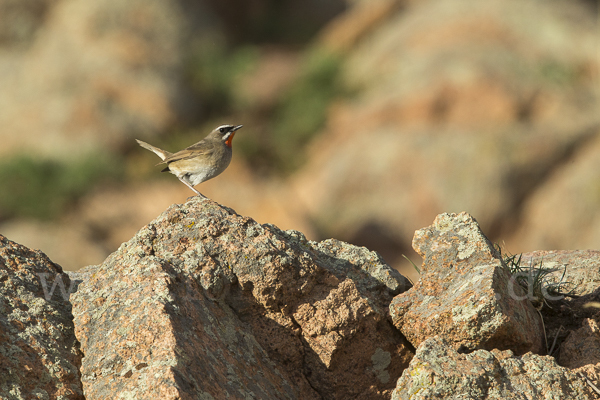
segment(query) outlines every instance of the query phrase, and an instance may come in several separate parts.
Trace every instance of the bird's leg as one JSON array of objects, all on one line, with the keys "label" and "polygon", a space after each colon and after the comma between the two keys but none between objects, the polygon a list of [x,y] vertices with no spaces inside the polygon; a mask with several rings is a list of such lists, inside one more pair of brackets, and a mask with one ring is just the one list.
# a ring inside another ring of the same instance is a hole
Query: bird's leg
[{"label": "bird's leg", "polygon": [[187,186],[198,195],[202,198],[205,199],[207,199],[207,197],[203,195],[198,191],[190,184],[183,179],[181,178],[178,179]]}]

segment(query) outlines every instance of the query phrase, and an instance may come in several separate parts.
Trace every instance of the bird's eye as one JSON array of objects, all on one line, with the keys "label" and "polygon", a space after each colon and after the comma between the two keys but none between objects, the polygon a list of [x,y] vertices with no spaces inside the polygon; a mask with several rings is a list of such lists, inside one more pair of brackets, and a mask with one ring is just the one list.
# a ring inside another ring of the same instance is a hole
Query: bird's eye
[{"label": "bird's eye", "polygon": [[221,128],[219,129],[220,133],[225,133],[226,131],[226,129],[225,128]]}]

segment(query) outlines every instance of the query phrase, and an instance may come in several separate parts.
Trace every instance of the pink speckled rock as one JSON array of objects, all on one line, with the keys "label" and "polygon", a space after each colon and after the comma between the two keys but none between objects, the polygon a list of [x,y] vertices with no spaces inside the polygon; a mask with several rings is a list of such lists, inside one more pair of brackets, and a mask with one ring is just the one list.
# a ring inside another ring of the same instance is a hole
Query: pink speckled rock
[{"label": "pink speckled rock", "polygon": [[409,345],[387,319],[387,306],[394,296],[409,287],[409,283],[373,252],[337,241],[309,242],[298,231],[282,231],[271,225],[261,225],[209,200],[204,201],[196,197],[181,205],[174,205],[140,231],[99,266],[87,269],[81,275],[83,282],[73,297],[76,334],[81,341],[83,353],[82,378],[86,399],[129,398],[191,399],[202,398],[318,399],[357,398],[369,399],[389,398],[398,378],[412,356]]}]

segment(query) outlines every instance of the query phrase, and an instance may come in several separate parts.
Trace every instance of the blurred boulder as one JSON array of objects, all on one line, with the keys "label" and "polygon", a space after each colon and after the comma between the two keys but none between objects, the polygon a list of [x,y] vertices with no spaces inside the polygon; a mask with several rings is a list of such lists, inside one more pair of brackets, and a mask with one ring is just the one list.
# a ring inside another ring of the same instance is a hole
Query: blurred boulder
[{"label": "blurred boulder", "polygon": [[600,215],[599,211],[600,197],[600,126],[590,132],[594,135],[584,141],[566,158],[551,169],[546,179],[534,188],[521,206],[519,227],[506,238],[507,248],[516,253],[533,249],[542,250],[565,249],[596,249],[600,240]]},{"label": "blurred boulder", "polygon": [[359,41],[376,29],[387,19],[394,15],[401,6],[405,4],[406,0],[373,0],[363,1],[355,0],[350,2],[352,5],[348,10],[337,17],[324,28],[320,34],[319,42],[328,49],[337,52],[342,52],[351,51],[353,47],[357,45]]},{"label": "blurred boulder", "polygon": [[325,1],[315,0],[280,0],[276,1],[266,0],[206,0],[218,16],[228,26],[224,32],[230,41],[240,43],[248,42],[288,44],[305,43],[327,22],[347,7],[348,0],[329,0]]},{"label": "blurred boulder", "polygon": [[4,51],[17,48],[23,48],[29,46],[34,39],[37,31],[43,24],[43,22],[51,8],[58,0],[0,0],[0,19],[2,22],[0,25],[0,46]]},{"label": "blurred boulder", "polygon": [[[308,152],[310,161],[294,178],[294,187],[323,236],[334,236],[378,249],[392,262],[402,252],[408,250],[412,233],[442,211],[467,211],[476,216],[482,227],[493,239],[515,227],[519,222],[521,208],[531,194],[551,176],[554,170],[587,145],[600,118],[594,82],[599,69],[596,50],[597,32],[593,13],[581,3],[564,1],[548,2],[534,0],[473,2],[464,0],[440,1],[407,2],[374,25],[366,25],[365,31],[351,36],[356,45],[347,51],[342,73],[347,87],[354,90],[355,96],[331,106],[326,126]],[[335,30],[326,36],[325,45],[335,50],[345,45],[333,42],[337,36]],[[384,250],[371,243],[385,244]]]},{"label": "blurred boulder", "polygon": [[44,9],[43,17],[30,16],[31,24],[39,23],[26,46],[15,47],[6,46],[0,61],[0,138],[3,144],[0,151],[3,156],[17,152],[56,157],[69,157],[107,146],[119,146],[132,137],[144,137],[163,131],[169,127],[189,109],[185,101],[185,90],[182,83],[185,52],[184,43],[199,22],[196,14],[187,14],[183,2],[145,1],[134,0],[124,1],[106,0],[91,2],[80,0],[58,0],[51,3],[39,3],[36,7]]}]

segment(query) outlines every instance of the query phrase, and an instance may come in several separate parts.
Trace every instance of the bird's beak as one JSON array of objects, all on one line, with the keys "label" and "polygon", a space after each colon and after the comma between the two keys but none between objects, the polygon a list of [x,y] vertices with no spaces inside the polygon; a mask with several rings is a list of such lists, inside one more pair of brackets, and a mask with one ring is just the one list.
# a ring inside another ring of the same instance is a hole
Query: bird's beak
[{"label": "bird's beak", "polygon": [[243,125],[239,125],[234,127],[231,129],[231,132],[234,132],[238,130],[243,127]]}]

